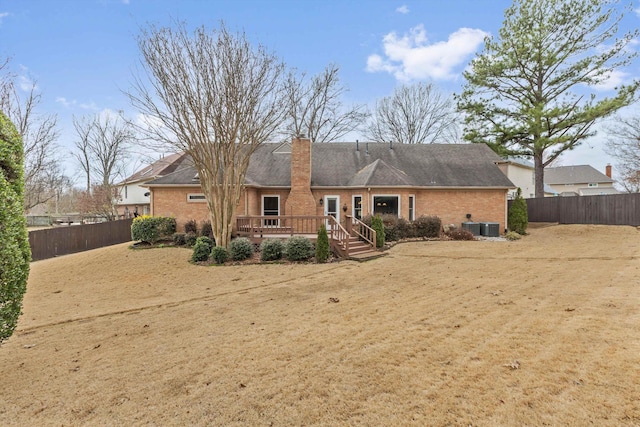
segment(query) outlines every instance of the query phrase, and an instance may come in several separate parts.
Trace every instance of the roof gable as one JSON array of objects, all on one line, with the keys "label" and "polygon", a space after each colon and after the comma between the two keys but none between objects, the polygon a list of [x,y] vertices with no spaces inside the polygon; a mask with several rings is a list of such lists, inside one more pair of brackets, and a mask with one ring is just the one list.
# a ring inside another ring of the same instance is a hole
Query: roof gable
[{"label": "roof gable", "polygon": [[574,184],[597,183],[614,183],[613,179],[610,178],[589,165],[576,165],[574,166],[563,166],[550,168],[546,168],[545,171],[544,182],[550,184]]}]

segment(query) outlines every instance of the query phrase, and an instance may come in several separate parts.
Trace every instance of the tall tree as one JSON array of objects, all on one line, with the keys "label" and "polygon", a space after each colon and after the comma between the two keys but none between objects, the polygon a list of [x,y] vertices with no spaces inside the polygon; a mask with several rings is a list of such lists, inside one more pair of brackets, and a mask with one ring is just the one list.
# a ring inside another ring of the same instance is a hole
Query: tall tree
[{"label": "tall tree", "polygon": [[616,166],[618,169],[620,177],[619,183],[629,192],[640,192],[640,116],[634,116],[625,118],[618,117],[613,124],[609,125],[606,129],[608,136],[606,145],[608,153],[617,160]]},{"label": "tall tree", "polygon": [[430,143],[448,143],[457,142],[458,136],[458,115],[453,100],[441,94],[432,83],[413,83],[415,84],[398,86],[392,95],[384,98],[376,103],[375,110],[365,131],[366,137],[377,142],[417,144]]},{"label": "tall tree", "polygon": [[87,208],[86,213],[105,215],[110,219],[115,218],[115,183],[118,178],[123,178],[131,145],[135,139],[135,134],[132,125],[120,115],[108,112],[91,117],[72,118],[77,135],[75,142],[76,150],[73,154],[86,176],[86,183],[87,187],[85,199],[97,199],[92,201],[86,200],[83,206],[89,207],[93,206],[98,208],[91,210]]},{"label": "tall tree", "polygon": [[288,140],[293,135],[306,135],[313,142],[319,143],[336,141],[359,127],[368,115],[363,105],[356,105],[347,108],[343,103],[342,98],[347,91],[346,87],[341,85],[339,77],[339,67],[332,63],[321,73],[308,80],[305,72],[299,76],[292,72],[288,75],[285,84],[285,89],[287,101],[286,109],[285,134]]},{"label": "tall tree", "polygon": [[252,153],[264,142],[269,141],[283,122],[285,105],[282,81],[284,66],[277,58],[262,47],[253,47],[244,33],[230,33],[222,22],[220,28],[211,32],[202,27],[198,28],[191,34],[182,23],[176,29],[152,27],[143,31],[138,41],[142,57],[142,66],[146,74],[145,79],[138,76],[129,95],[132,102],[146,117],[146,129],[149,137],[191,155],[210,213],[214,237],[218,245],[226,247],[230,241],[234,218]]},{"label": "tall tree", "polygon": [[[31,82],[26,92],[19,90],[16,86],[16,75],[8,71],[0,76],[0,108],[15,125],[22,139],[24,151],[25,185],[25,212],[30,209],[53,198],[55,194],[55,188],[64,178],[60,164],[57,141],[59,134],[56,115],[38,113],[38,107],[42,101],[41,93],[37,89],[37,82]],[[8,68],[8,59],[0,65],[0,71]]]},{"label": "tall tree", "polygon": [[639,35],[637,31],[627,33],[618,38],[618,27],[625,13],[609,0],[516,0],[505,13],[505,20],[497,38],[486,38],[483,52],[472,61],[470,70],[464,73],[467,82],[462,93],[458,98],[458,108],[466,114],[465,138],[470,141],[488,143],[498,154],[531,156],[535,166],[535,197],[544,197],[544,168],[566,151],[574,148],[594,134],[593,125],[598,120],[633,102],[639,86],[638,81],[616,87],[614,96],[598,99],[593,91],[599,85],[603,90],[620,68],[629,65],[637,54],[627,47]]},{"label": "tall tree", "polygon": [[26,290],[31,255],[26,226],[26,220],[23,214],[24,197],[23,152],[22,142],[19,133],[4,113],[0,112],[0,201],[0,260],[0,343],[10,337],[15,330],[22,306],[23,296]]}]

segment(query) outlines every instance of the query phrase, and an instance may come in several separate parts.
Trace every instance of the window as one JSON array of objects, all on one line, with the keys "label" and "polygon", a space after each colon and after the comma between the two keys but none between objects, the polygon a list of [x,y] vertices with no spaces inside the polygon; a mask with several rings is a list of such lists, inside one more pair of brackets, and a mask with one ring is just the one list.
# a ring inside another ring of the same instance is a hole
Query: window
[{"label": "window", "polygon": [[353,205],[352,203],[353,209],[353,215],[356,219],[361,220],[362,218],[362,196],[358,195],[359,196],[353,196]]},{"label": "window", "polygon": [[399,216],[399,196],[373,196],[373,215],[381,214],[380,215],[388,214],[396,216]]},{"label": "window", "polygon": [[411,195],[412,196],[409,196],[408,218],[409,221],[414,221],[415,219],[415,196]]},{"label": "window", "polygon": [[598,187],[598,183],[590,183],[589,182],[588,187]]},{"label": "window", "polygon": [[124,196],[126,200],[128,197],[128,186],[125,185],[124,188]]},{"label": "window", "polygon": [[[279,216],[279,196],[263,196],[262,201],[263,206],[262,213],[263,216]],[[263,226],[278,226],[279,224],[278,219],[263,219]]]},{"label": "window", "polygon": [[200,193],[193,193],[191,194],[187,194],[187,202],[199,202],[203,203],[206,202],[206,199],[204,194]]}]

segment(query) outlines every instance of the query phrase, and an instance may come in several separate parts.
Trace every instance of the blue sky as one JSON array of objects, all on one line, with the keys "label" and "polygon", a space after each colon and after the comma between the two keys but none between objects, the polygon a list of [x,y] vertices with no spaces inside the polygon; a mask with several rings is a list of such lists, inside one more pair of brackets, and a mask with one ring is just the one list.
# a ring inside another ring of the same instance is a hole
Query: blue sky
[{"label": "blue sky", "polygon": [[[508,0],[429,0],[411,1],[375,0],[234,0],[190,1],[168,0],[34,0],[15,1],[0,0],[0,58],[11,57],[11,66],[23,82],[36,81],[43,98],[41,112],[58,114],[61,131],[60,143],[65,154],[72,150],[74,136],[71,116],[121,110],[130,117],[137,115],[122,92],[130,87],[133,71],[139,60],[136,38],[140,29],[150,24],[166,26],[177,20],[184,21],[191,27],[203,25],[213,29],[222,19],[231,30],[244,30],[251,41],[264,45],[283,59],[288,65],[315,75],[330,63],[339,64],[341,80],[350,89],[346,102],[373,105],[375,100],[392,93],[395,86],[404,81],[432,81],[445,93],[459,92],[464,82],[461,73],[477,51],[482,50],[482,39],[485,34],[497,34],[503,19],[503,11],[512,3]],[[602,137],[596,139],[563,157],[561,164],[590,164],[602,171],[610,160],[602,150]],[[631,12],[625,19],[625,29],[640,25],[638,14]],[[638,77],[640,61],[627,69],[620,79]],[[75,166],[68,160],[65,167],[71,172]]]}]

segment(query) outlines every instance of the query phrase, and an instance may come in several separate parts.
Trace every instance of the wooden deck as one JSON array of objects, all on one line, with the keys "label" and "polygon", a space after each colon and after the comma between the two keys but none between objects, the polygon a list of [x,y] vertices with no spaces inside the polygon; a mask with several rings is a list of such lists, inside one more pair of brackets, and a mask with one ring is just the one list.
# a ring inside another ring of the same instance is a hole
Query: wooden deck
[{"label": "wooden deck", "polygon": [[326,228],[332,251],[338,256],[346,258],[359,254],[375,253],[375,232],[357,220],[355,224],[350,216],[346,216],[347,228],[339,224],[333,216],[243,216],[237,218],[236,225],[237,235],[248,238],[255,243],[261,243],[264,239],[273,238],[285,239],[294,236],[304,236],[315,242],[319,228],[324,224]]}]

